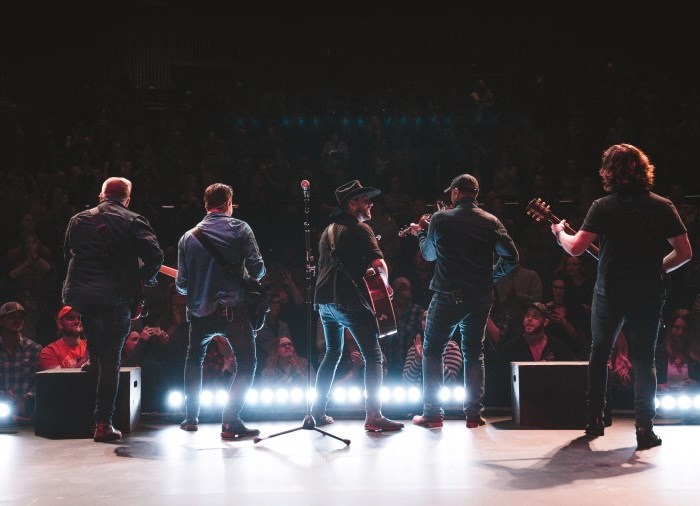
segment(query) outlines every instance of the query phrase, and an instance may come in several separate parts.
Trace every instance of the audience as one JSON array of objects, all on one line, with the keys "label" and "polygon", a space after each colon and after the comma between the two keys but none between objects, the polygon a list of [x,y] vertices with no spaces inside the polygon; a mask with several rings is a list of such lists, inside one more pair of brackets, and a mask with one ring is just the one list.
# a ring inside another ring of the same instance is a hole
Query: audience
[{"label": "audience", "polygon": [[[422,359],[423,355],[422,346],[427,314],[427,310],[422,312],[421,323],[421,331],[416,333],[413,344],[409,349],[405,361],[402,376],[403,382],[408,385],[417,386],[422,387]],[[443,385],[452,383],[462,385],[463,383],[463,371],[462,367],[463,361],[462,351],[455,340],[450,339],[443,353]]]},{"label": "audience", "polygon": [[22,305],[16,302],[7,302],[0,307],[0,399],[9,402],[13,405],[13,415],[17,421],[30,420],[34,418],[35,375],[42,346],[23,336],[23,330],[26,312]]},{"label": "audience", "polygon": [[82,337],[82,326],[80,314],[69,306],[65,306],[57,313],[56,322],[58,329],[58,339],[44,347],[41,351],[38,363],[38,370],[45,370],[59,368],[79,368],[88,361],[89,357],[87,347],[87,343]]},{"label": "audience", "polygon": [[307,384],[307,375],[311,372],[310,381],[311,386],[315,383],[315,372],[313,368],[309,371],[309,365],[307,359],[297,355],[294,344],[290,337],[284,335],[274,340],[264,367],[261,372],[261,386],[270,388],[296,386],[306,388]]}]

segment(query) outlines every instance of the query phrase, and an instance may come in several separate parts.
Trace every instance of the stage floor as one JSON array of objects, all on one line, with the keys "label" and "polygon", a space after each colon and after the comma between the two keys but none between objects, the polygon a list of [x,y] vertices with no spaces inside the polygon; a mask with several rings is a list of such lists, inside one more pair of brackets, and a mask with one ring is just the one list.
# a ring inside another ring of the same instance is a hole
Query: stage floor
[{"label": "stage floor", "polygon": [[[52,440],[34,436],[33,427],[0,428],[0,503],[27,505],[84,504],[193,505],[197,504],[336,505],[400,504],[405,505],[461,504],[576,505],[636,505],[695,504],[700,496],[700,425],[657,425],[657,432],[664,440],[662,447],[636,452],[633,419],[617,416],[605,436],[589,442],[581,437],[582,430],[539,430],[515,428],[509,417],[487,417],[488,425],[468,431],[463,420],[447,420],[443,429],[429,430],[410,425],[398,433],[365,433],[361,419],[339,421],[322,429],[351,442],[350,446],[312,430],[300,430],[255,443],[251,440],[224,442],[219,439],[220,424],[201,425],[198,433],[185,433],[174,423],[142,423],[141,427],[114,444],[96,444],[90,439]],[[252,423],[264,436],[300,426],[301,421]]]}]

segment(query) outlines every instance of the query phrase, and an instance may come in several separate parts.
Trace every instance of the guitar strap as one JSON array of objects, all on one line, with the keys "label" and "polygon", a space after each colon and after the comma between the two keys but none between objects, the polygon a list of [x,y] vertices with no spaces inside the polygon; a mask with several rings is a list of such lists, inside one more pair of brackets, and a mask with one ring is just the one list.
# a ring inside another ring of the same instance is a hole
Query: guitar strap
[{"label": "guitar strap", "polygon": [[232,275],[246,287],[246,281],[242,274],[243,268],[243,263],[237,268],[232,264],[226,261],[223,255],[211,242],[199,227],[195,227],[192,231],[192,235],[199,241],[219,265],[223,268],[225,272]]}]

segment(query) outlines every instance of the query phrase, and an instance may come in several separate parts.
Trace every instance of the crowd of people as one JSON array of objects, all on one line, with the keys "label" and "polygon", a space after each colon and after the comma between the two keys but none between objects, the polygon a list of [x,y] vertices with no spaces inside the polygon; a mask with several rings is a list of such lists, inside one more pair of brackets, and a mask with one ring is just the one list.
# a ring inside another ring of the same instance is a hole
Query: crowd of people
[{"label": "crowd of people", "polygon": [[[648,147],[660,171],[655,191],[674,202],[696,252],[700,250],[700,209],[686,197],[682,173],[691,157],[692,144],[681,141],[698,121],[684,114],[664,131],[643,128],[687,106],[660,92],[661,78],[638,82],[611,73],[601,78],[612,91],[596,104],[601,115],[585,114],[574,96],[554,98],[555,90],[542,87],[521,103],[491,90],[485,81],[476,79],[471,91],[402,96],[394,90],[369,94],[325,94],[317,99],[260,93],[256,98],[223,93],[176,100],[155,111],[134,92],[103,90],[70,112],[40,101],[1,110],[0,126],[13,142],[0,153],[0,218],[7,240],[2,255],[0,326],[0,395],[16,403],[21,416],[31,416],[32,374],[39,369],[82,366],[87,360],[82,325],[90,325],[89,295],[67,304],[61,293],[69,268],[64,241],[71,217],[98,204],[102,182],[113,176],[133,181],[130,208],[147,219],[162,249],[164,264],[178,268],[178,240],[211,212],[203,190],[220,180],[233,186],[231,213],[251,226],[266,268],[258,273],[272,309],[248,354],[257,354],[257,369],[242,381],[250,357],[243,363],[224,337],[226,329],[202,333],[200,353],[187,365],[188,333],[185,298],[186,282],[158,273],[156,286],[145,287],[146,312],[131,323],[121,363],[143,367],[144,409],[158,411],[167,388],[183,389],[185,369],[191,389],[202,383],[227,387],[236,373],[243,386],[306,385],[308,372],[330,389],[329,360],[352,382],[362,383],[369,353],[375,382],[416,384],[424,380],[419,365],[427,360],[446,382],[462,383],[465,374],[459,347],[472,367],[480,352],[459,340],[457,327],[435,329],[435,324],[451,325],[428,309],[437,286],[431,284],[441,259],[428,253],[420,233],[399,237],[400,230],[441,204],[444,183],[459,173],[473,174],[481,186],[472,197],[475,206],[498,218],[519,254],[517,264],[501,271],[488,298],[477,301],[486,327],[484,404],[501,406],[509,403],[507,364],[512,360],[588,360],[594,336],[590,323],[597,263],[591,255],[572,256],[560,248],[546,220],[535,221],[525,214],[525,203],[538,196],[576,228],[582,225],[592,201],[604,194],[596,178],[600,153],[610,145],[630,139]],[[388,284],[393,286],[398,333],[373,343],[339,333],[329,359],[322,331],[343,316],[326,309],[307,313],[302,201],[299,181],[311,181],[311,243],[315,251],[338,204],[336,188],[358,179],[382,190],[372,196],[371,219],[361,220],[376,238]],[[700,261],[695,259],[665,277],[667,292],[656,356],[661,389],[693,388],[699,371]],[[611,374],[611,400],[628,408],[634,371],[628,359],[623,325],[612,357],[603,357]],[[368,426],[392,426],[376,405],[368,405]],[[424,412],[426,426],[442,417],[437,401]],[[445,347],[430,338],[432,325],[434,334],[453,332]],[[467,418],[479,425],[483,406],[471,406]],[[633,98],[644,103],[645,122],[637,122]],[[185,426],[196,426],[197,406],[192,405]],[[316,406],[319,421],[327,419],[323,406]],[[624,101],[614,92],[631,87]]]}]

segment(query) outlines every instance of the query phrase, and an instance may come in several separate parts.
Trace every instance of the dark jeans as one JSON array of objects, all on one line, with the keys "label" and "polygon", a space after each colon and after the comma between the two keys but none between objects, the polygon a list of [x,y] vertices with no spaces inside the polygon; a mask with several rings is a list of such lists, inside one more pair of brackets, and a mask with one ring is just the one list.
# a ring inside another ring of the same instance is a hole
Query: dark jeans
[{"label": "dark jeans", "polygon": [[455,303],[451,294],[436,292],[431,300],[427,314],[422,364],[423,374],[423,415],[433,417],[444,414],[439,397],[440,390],[443,383],[443,353],[451,336],[458,327],[460,332],[464,367],[464,384],[466,395],[463,408],[468,417],[478,417],[484,410],[483,401],[485,384],[484,377],[484,344],[485,328],[490,309],[490,303],[480,301]]},{"label": "dark jeans", "polygon": [[588,411],[590,417],[600,416],[605,406],[608,374],[608,360],[617,336],[624,324],[630,350],[630,358],[634,371],[634,402],[636,427],[650,427],[656,413],[655,406],[656,384],[655,351],[663,301],[661,297],[613,297],[594,294],[592,309],[592,346],[589,364],[588,387]]},{"label": "dark jeans", "polygon": [[229,319],[219,309],[211,315],[201,318],[192,318],[190,323],[189,344],[185,363],[184,382],[186,416],[187,420],[193,420],[199,416],[204,360],[209,344],[215,335],[222,335],[228,339],[236,359],[237,367],[233,380],[230,386],[228,402],[223,411],[222,423],[235,423],[239,421],[246,394],[252,385],[256,366],[255,336],[248,315],[248,305],[242,304],[229,310]]},{"label": "dark jeans", "polygon": [[112,423],[119,380],[119,375],[122,349],[126,338],[130,330],[130,311],[127,303],[112,306],[87,304],[74,305],[75,310],[80,313],[88,348],[91,363],[98,366],[98,377],[94,415],[96,423]]},{"label": "dark jeans", "polygon": [[365,362],[365,369],[366,411],[368,415],[378,416],[381,411],[381,390],[383,378],[382,353],[379,342],[377,325],[373,315],[367,310],[348,311],[336,304],[321,304],[319,310],[320,317],[323,325],[326,345],[325,354],[317,372],[316,381],[317,398],[312,411],[318,414],[324,414],[330,397],[330,392],[335,373],[342,354],[344,343],[344,328],[348,329],[356,342]]}]

